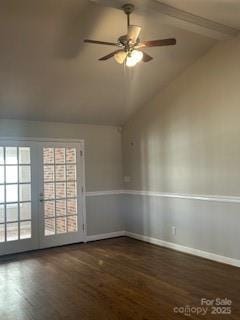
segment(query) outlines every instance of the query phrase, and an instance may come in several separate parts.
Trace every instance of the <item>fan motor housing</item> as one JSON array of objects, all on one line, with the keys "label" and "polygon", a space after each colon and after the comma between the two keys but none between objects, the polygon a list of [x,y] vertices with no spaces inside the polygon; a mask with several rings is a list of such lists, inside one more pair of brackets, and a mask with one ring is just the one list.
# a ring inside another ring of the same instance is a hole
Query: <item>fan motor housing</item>
[{"label": "fan motor housing", "polygon": [[135,7],[133,4],[127,3],[129,4],[124,4],[122,7],[123,11],[128,15],[129,15],[134,11]]},{"label": "fan motor housing", "polygon": [[[131,47],[131,43],[130,43],[127,35],[123,35],[118,38],[118,43],[121,45],[125,47],[129,47],[129,48]],[[135,41],[134,45],[137,45],[140,41],[139,37],[136,42]]]},{"label": "fan motor housing", "polygon": [[126,44],[127,46],[128,40],[127,35],[123,35],[118,38],[119,43],[125,46]]}]

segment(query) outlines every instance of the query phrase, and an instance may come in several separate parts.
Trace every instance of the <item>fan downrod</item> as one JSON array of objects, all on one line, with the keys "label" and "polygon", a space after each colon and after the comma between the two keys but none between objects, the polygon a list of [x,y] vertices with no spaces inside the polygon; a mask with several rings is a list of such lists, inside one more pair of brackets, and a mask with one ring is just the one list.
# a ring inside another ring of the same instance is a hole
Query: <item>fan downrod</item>
[{"label": "fan downrod", "polygon": [[134,11],[135,7],[133,4],[127,3],[128,4],[124,4],[122,7],[123,12],[124,11],[127,16],[127,26],[131,25],[130,24],[130,14]]}]

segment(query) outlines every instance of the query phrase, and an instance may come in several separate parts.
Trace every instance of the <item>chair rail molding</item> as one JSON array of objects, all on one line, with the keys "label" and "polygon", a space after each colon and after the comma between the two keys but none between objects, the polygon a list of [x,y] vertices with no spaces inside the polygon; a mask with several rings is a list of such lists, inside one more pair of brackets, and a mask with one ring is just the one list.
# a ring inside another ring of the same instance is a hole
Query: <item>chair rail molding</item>
[{"label": "chair rail molding", "polygon": [[215,195],[205,194],[197,194],[177,193],[159,192],[155,191],[139,190],[121,190],[115,189],[117,190],[109,190],[91,191],[87,191],[86,194],[87,197],[98,196],[117,195],[122,194],[129,195],[133,195],[146,196],[153,197],[174,198],[204,201],[222,202],[229,203],[240,203],[240,196]]}]

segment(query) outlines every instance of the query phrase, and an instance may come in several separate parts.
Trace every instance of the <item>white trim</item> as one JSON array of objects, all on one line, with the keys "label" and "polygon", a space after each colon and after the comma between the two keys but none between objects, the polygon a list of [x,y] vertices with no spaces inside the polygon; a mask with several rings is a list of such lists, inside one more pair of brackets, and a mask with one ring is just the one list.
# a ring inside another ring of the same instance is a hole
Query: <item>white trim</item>
[{"label": "white trim", "polygon": [[97,196],[114,195],[124,194],[126,192],[123,190],[106,190],[102,191],[94,191],[86,192],[86,196],[88,197]]},{"label": "white trim", "polygon": [[152,6],[152,10],[156,10],[163,15],[168,17],[169,22],[172,22],[175,26],[182,27],[197,33],[200,33],[207,36],[208,35],[213,38],[219,40],[224,40],[233,37],[237,36],[239,34],[239,30],[233,27],[225,25],[195,14],[173,7],[161,2],[161,0],[157,0],[158,3]]},{"label": "white trim", "polygon": [[178,251],[190,254],[218,262],[228,264],[233,266],[240,267],[240,260],[231,258],[229,257],[223,256],[208,252],[184,246],[174,243],[165,241],[155,238],[134,233],[129,232],[125,232],[125,236],[132,238],[146,242],[160,246],[172,249]]},{"label": "white trim", "polygon": [[176,198],[193,200],[210,201],[218,202],[235,203],[240,203],[240,197],[238,196],[233,196],[213,195],[208,195],[188,194],[172,193],[156,192],[152,191],[132,190],[125,190],[124,194],[125,193],[129,195],[133,195],[152,196],[161,197],[172,198]]},{"label": "white trim", "polygon": [[118,237],[125,236],[126,232],[124,231],[116,231],[118,232],[114,232],[103,234],[99,234],[87,236],[87,242],[92,241],[94,241],[106,239]]},{"label": "white trim", "polygon": [[81,145],[81,149],[80,149],[82,152],[81,158],[82,156],[82,171],[83,169],[82,176],[82,186],[83,190],[82,195],[82,203],[83,221],[84,228],[83,232],[84,242],[87,242],[87,224],[86,201],[86,180],[85,163],[85,142],[86,141],[82,140]]},{"label": "white trim", "polygon": [[152,196],[158,197],[173,198],[185,199],[190,200],[211,201],[215,202],[236,203],[240,203],[240,196],[233,196],[215,195],[193,194],[172,193],[158,192],[154,191],[134,190],[104,190],[102,191],[92,191],[86,192],[86,197],[98,196],[117,195],[122,194],[131,195]]},{"label": "white trim", "polygon": [[212,253],[197,249],[181,245],[171,242],[164,241],[159,239],[139,234],[133,233],[126,231],[119,231],[115,232],[112,232],[104,234],[99,234],[87,236],[87,242],[113,238],[118,237],[125,236],[156,245],[172,249],[181,252],[193,255],[221,263],[223,263],[234,266],[239,267],[240,267],[240,260]]},{"label": "white trim", "polygon": [[[182,10],[168,5],[161,2],[161,0],[148,0],[147,7],[145,4],[146,0],[138,0],[135,10],[136,13],[145,14],[152,14],[154,18],[155,16],[165,22],[164,23],[173,25],[176,27],[183,29],[212,38],[212,39],[223,40],[237,36],[239,32],[239,30],[235,28],[218,23],[208,19]],[[96,4],[114,8],[118,9],[122,6],[122,1],[118,0],[89,0]]]}]

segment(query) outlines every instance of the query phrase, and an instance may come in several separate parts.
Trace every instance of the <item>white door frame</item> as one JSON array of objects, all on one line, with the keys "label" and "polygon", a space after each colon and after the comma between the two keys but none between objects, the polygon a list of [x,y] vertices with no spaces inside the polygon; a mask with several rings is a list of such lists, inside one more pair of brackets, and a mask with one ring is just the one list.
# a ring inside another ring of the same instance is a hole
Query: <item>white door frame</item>
[{"label": "white door frame", "polygon": [[[81,203],[82,208],[81,208],[83,220],[83,224],[84,228],[82,232],[83,238],[83,242],[87,242],[87,234],[86,211],[86,199],[85,176],[85,147],[84,140],[82,139],[73,139],[49,138],[27,137],[14,137],[10,136],[12,137],[0,137],[0,142],[1,144],[1,140],[6,146],[6,143],[13,144],[17,144],[17,142],[21,143],[26,143],[37,142],[42,143],[46,142],[67,143],[77,143],[81,145],[82,155],[82,179],[81,183],[82,187],[82,193],[81,191],[82,197],[82,205]],[[26,250],[25,250],[21,248],[12,251],[17,252],[18,252],[37,249],[40,248],[39,234],[38,236],[37,243],[36,243],[30,248]],[[10,241],[9,246],[9,250],[5,250],[0,255],[8,253],[8,251],[11,251],[13,244],[12,245]],[[38,199],[38,207],[37,209],[37,205],[35,205],[38,212],[38,216],[40,213],[40,202]],[[34,191],[33,189],[32,192],[32,196],[33,195]],[[38,194],[34,196],[36,197],[37,196],[38,198]],[[38,224],[39,226],[39,222],[38,220]],[[22,244],[24,240],[20,240],[23,241]]]}]

